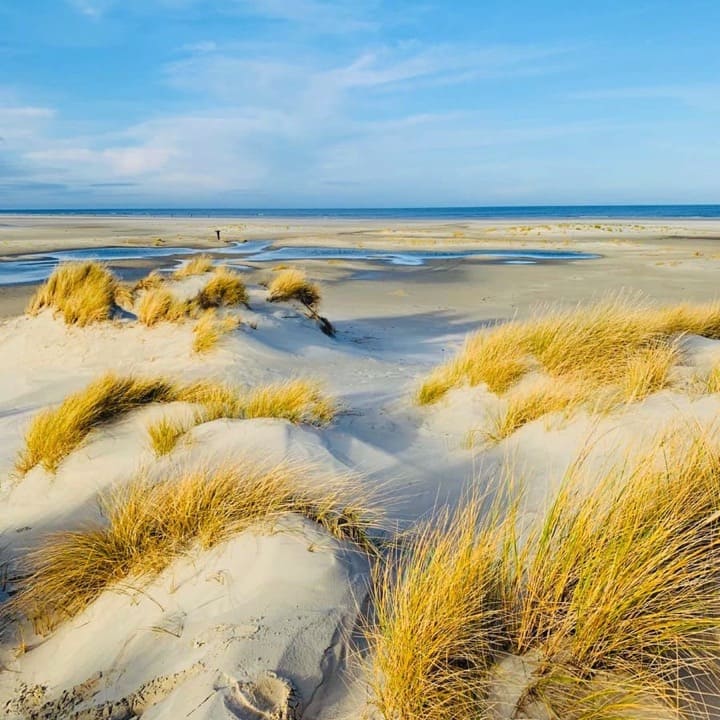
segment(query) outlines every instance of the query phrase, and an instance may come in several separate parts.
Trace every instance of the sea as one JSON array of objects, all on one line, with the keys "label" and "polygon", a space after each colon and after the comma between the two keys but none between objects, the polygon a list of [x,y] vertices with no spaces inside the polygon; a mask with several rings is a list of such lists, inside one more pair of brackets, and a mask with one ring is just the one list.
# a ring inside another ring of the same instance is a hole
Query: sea
[{"label": "sea", "polygon": [[458,221],[469,220],[543,220],[547,221],[595,219],[638,220],[720,219],[720,204],[706,204],[686,205],[674,204],[670,205],[552,205],[518,206],[440,207],[385,208],[151,208],[136,209],[126,208],[62,209],[0,209],[0,216],[9,215],[121,217],[228,218],[309,219],[325,220],[338,219]]}]

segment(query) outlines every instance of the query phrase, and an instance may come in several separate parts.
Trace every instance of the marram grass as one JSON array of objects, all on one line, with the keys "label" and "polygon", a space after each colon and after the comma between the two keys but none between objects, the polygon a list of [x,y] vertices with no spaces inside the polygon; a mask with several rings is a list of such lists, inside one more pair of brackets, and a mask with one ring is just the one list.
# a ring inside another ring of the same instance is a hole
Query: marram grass
[{"label": "marram grass", "polygon": [[47,307],[63,317],[65,323],[83,326],[108,320],[112,317],[115,307],[115,296],[118,289],[117,281],[110,271],[102,264],[92,261],[77,263],[63,263],[56,268],[45,283],[35,292],[27,308],[29,314],[34,315]]},{"label": "marram grass", "polygon": [[372,548],[368,533],[375,522],[375,516],[356,482],[312,476],[312,469],[283,465],[265,470],[242,462],[241,464],[169,476],[155,483],[141,476],[103,499],[105,522],[76,530],[54,533],[25,557],[19,591],[3,608],[6,614],[19,613],[32,620],[39,632],[51,630],[60,622],[81,612],[105,590],[121,586],[125,580],[132,578],[133,584],[155,577],[177,558],[196,549],[207,549],[251,527],[270,528],[283,517],[296,514],[317,523],[334,537],[352,542],[365,549]]},{"label": "marram grass", "polygon": [[333,418],[335,407],[333,401],[322,392],[317,383],[300,379],[253,388],[248,390],[213,381],[201,381],[185,384],[162,378],[124,377],[108,372],[83,389],[70,395],[57,407],[45,410],[33,418],[25,436],[25,447],[21,452],[16,463],[17,472],[23,474],[39,464],[51,472],[55,472],[62,460],[82,444],[92,430],[117,419],[137,408],[152,403],[187,402],[201,405],[200,420],[204,422],[222,417],[233,418],[273,417],[286,419],[294,423],[325,424]]},{"label": "marram grass", "polygon": [[215,270],[206,284],[199,292],[193,302],[200,308],[205,309],[226,306],[248,305],[248,294],[244,283],[240,276],[225,266],[220,266]]},{"label": "marram grass", "polygon": [[162,322],[179,322],[193,315],[193,307],[190,301],[180,300],[173,292],[163,285],[159,285],[146,290],[137,302],[136,315],[139,322],[150,327]]},{"label": "marram grass", "polygon": [[82,443],[91,430],[123,415],[138,407],[155,402],[169,402],[177,398],[174,383],[161,379],[148,379],[133,377],[122,377],[109,373],[92,382],[84,389],[68,396],[58,407],[45,410],[34,417],[25,435],[25,448],[19,456],[16,467],[20,473],[25,473],[39,463],[49,472],[55,472],[63,459]]},{"label": "marram grass", "polygon": [[279,271],[273,278],[268,287],[268,301],[273,302],[281,302],[295,299],[310,309],[315,310],[319,304],[321,299],[320,291],[316,284],[309,281],[305,273],[298,269],[290,268]]},{"label": "marram grass", "polygon": [[[374,594],[376,621],[371,632],[374,700],[383,718],[397,720],[523,717],[558,720],[651,720],[708,718],[706,700],[696,689],[719,686],[720,620],[720,455],[704,436],[683,443],[680,434],[658,446],[627,475],[610,474],[588,495],[577,467],[569,476],[546,515],[522,540],[518,535],[514,503],[504,519],[497,512],[487,515],[475,501],[438,525],[427,526],[378,574]],[[512,707],[497,715],[499,698],[513,697]],[[501,672],[514,665],[523,672]]]},{"label": "marram grass", "polygon": [[214,349],[218,342],[223,336],[232,332],[240,325],[240,319],[233,316],[229,316],[219,317],[214,309],[210,309],[205,311],[200,317],[193,328],[193,337],[192,348],[195,353],[201,354],[206,353]]},{"label": "marram grass", "polygon": [[204,274],[211,271],[213,267],[212,259],[206,255],[202,254],[193,258],[179,268],[172,274],[175,279],[183,279],[191,276]]},{"label": "marram grass", "polygon": [[466,383],[472,386],[484,383],[491,392],[503,393],[527,373],[538,370],[553,378],[573,378],[588,387],[615,385],[623,388],[626,397],[642,396],[664,385],[669,368],[677,358],[676,338],[685,332],[715,339],[720,338],[720,302],[655,308],[634,298],[619,297],[568,310],[553,310],[540,313],[528,320],[511,322],[471,335],[458,355],[434,371],[421,385],[417,398],[422,405],[435,402],[449,390]]},{"label": "marram grass", "polygon": [[185,435],[192,426],[192,424],[182,420],[175,420],[164,417],[148,425],[148,434],[151,446],[156,456],[159,457],[169,454],[176,446],[181,437]]}]

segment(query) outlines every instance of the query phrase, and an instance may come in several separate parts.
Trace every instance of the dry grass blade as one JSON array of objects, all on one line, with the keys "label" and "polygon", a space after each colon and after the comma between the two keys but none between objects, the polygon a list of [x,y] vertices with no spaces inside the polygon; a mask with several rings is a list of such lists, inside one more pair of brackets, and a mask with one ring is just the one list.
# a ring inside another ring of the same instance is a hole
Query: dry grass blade
[{"label": "dry grass blade", "polygon": [[311,309],[315,310],[319,304],[321,299],[320,291],[316,285],[308,280],[304,272],[298,269],[290,268],[279,272],[272,280],[268,287],[268,301],[277,302],[296,300]]},{"label": "dry grass blade", "polygon": [[351,541],[363,548],[370,548],[369,531],[374,524],[373,515],[358,484],[327,479],[313,483],[307,481],[308,470],[283,466],[264,471],[248,464],[169,477],[154,484],[140,477],[105,500],[106,524],[53,534],[25,559],[26,576],[13,600],[4,606],[5,612],[17,611],[32,619],[39,630],[51,629],[63,619],[77,615],[102,592],[127,578],[151,578],[167,567],[173,560],[197,547],[207,549],[242,531],[259,524],[271,525],[288,514],[297,514],[316,522],[338,539]]},{"label": "dry grass blade", "polygon": [[243,401],[243,417],[250,418],[269,417],[286,419],[294,423],[303,423],[319,425],[327,425],[336,414],[336,404],[322,392],[318,384],[307,380],[297,379],[259,387],[250,391]]},{"label": "dry grass blade", "polygon": [[192,347],[194,352],[199,353],[204,353],[209,351],[214,348],[222,336],[232,332],[241,324],[239,318],[231,316],[226,316],[222,318],[218,317],[214,309],[210,309],[203,313],[193,328],[193,342]]},{"label": "dry grass blade", "polygon": [[668,386],[671,370],[677,364],[679,357],[677,343],[665,341],[655,343],[639,348],[637,352],[628,359],[624,372],[622,392],[624,399],[628,402],[638,401]]},{"label": "dry grass blade", "polygon": [[546,311],[528,320],[510,322],[470,336],[458,356],[435,370],[421,385],[417,398],[420,404],[434,403],[450,389],[468,382],[471,386],[483,383],[493,392],[503,393],[526,373],[537,368],[554,377],[575,379],[590,387],[615,386],[626,399],[638,399],[664,386],[670,368],[677,359],[676,337],[684,333],[692,333],[711,338],[720,338],[720,303],[657,308],[640,302],[637,298],[617,297],[588,306],[565,310]]},{"label": "dry grass blade", "polygon": [[202,254],[193,258],[173,273],[173,277],[176,279],[181,279],[196,275],[201,275],[211,271],[213,267],[212,259],[207,255]]},{"label": "dry grass blade", "polygon": [[485,437],[494,442],[498,442],[508,437],[523,426],[551,413],[567,412],[581,404],[585,398],[585,391],[579,384],[564,380],[544,379],[528,388],[518,388],[509,394],[506,409],[492,418],[492,425],[485,433]]},{"label": "dry grass blade", "polygon": [[483,701],[487,694],[488,668],[498,648],[505,644],[502,629],[501,600],[503,593],[498,556],[500,535],[496,529],[481,531],[482,504],[474,499],[462,509],[439,520],[439,524],[423,526],[408,545],[379,570],[374,585],[375,622],[369,633],[373,654],[373,686],[376,705],[384,718],[395,720],[454,720],[483,717]]},{"label": "dry grass blade", "polygon": [[159,457],[170,453],[175,447],[180,438],[192,427],[192,423],[180,420],[171,420],[167,418],[162,418],[148,426],[148,433],[151,446],[156,456]]},{"label": "dry grass blade", "polygon": [[165,284],[165,277],[155,270],[153,270],[146,276],[137,281],[133,287],[133,291],[136,292],[143,290],[147,290],[156,289]]},{"label": "dry grass blade", "polygon": [[[376,702],[386,720],[412,720],[423,717],[531,717],[570,720],[680,720],[708,717],[697,687],[718,687],[720,600],[717,591],[720,569],[720,455],[704,436],[688,439],[680,433],[662,443],[628,475],[612,472],[589,494],[580,468],[574,468],[540,525],[520,542],[513,510],[504,522],[484,521],[476,508],[437,529],[425,529],[411,552],[389,566],[376,583],[377,623],[373,629]],[[498,714],[498,698],[513,698],[507,714]]]},{"label": "dry grass blade", "polygon": [[215,271],[208,282],[197,295],[195,302],[203,309],[225,306],[248,305],[248,294],[244,283],[238,274],[224,266],[220,266]]},{"label": "dry grass blade", "polygon": [[142,323],[150,327],[162,322],[177,322],[189,317],[191,309],[189,303],[180,300],[169,290],[162,286],[150,289],[144,292],[138,303],[136,312],[138,320]]},{"label": "dry grass blade", "polygon": [[159,402],[163,403],[179,401],[197,404],[202,407],[200,422],[221,418],[246,418],[267,417],[284,418],[296,423],[327,424],[334,415],[335,407],[331,399],[321,392],[317,384],[302,379],[259,387],[247,392],[225,384],[213,381],[201,381],[184,385],[161,378],[120,377],[110,373],[101,377],[82,390],[69,396],[56,408],[43,411],[32,420],[25,437],[25,446],[16,463],[16,469],[23,474],[39,463],[50,472],[55,472],[60,462],[83,442],[92,430],[146,404]]},{"label": "dry grass blade", "polygon": [[175,387],[165,380],[146,380],[129,377],[123,378],[110,373],[101,377],[82,390],[67,397],[57,408],[44,411],[33,419],[25,437],[25,449],[20,456],[15,467],[23,474],[39,463],[49,471],[54,472],[62,460],[81,444],[91,430],[137,407],[153,402],[165,402],[174,399]]},{"label": "dry grass blade", "polygon": [[115,306],[115,294],[117,290],[117,280],[105,266],[93,261],[79,263],[65,263],[58,266],[46,282],[34,294],[27,308],[27,312],[34,315],[46,308],[50,308],[61,314],[66,323],[82,326],[111,319]]}]

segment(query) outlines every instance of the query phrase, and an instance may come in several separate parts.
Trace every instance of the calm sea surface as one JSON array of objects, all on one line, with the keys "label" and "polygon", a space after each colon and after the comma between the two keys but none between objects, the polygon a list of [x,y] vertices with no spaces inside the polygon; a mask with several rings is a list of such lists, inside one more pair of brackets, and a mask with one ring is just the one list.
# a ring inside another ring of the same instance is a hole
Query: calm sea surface
[{"label": "calm sea surface", "polygon": [[245,208],[187,209],[150,208],[146,209],[0,209],[0,215],[17,214],[44,216],[54,215],[71,216],[151,217],[264,218],[349,219],[445,220],[449,221],[478,219],[521,220],[602,219],[720,219],[720,204],[705,205],[624,205],[465,207],[399,208],[318,209],[249,209]]}]

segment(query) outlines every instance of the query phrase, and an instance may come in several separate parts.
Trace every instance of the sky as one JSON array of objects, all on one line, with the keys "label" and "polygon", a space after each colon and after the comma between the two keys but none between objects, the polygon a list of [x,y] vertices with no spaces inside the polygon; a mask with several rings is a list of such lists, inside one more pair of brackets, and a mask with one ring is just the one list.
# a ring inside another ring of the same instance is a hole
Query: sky
[{"label": "sky", "polygon": [[715,0],[588,0],[584,2],[551,0],[0,0],[0,208],[315,208],[637,203],[720,203],[720,3]]}]

